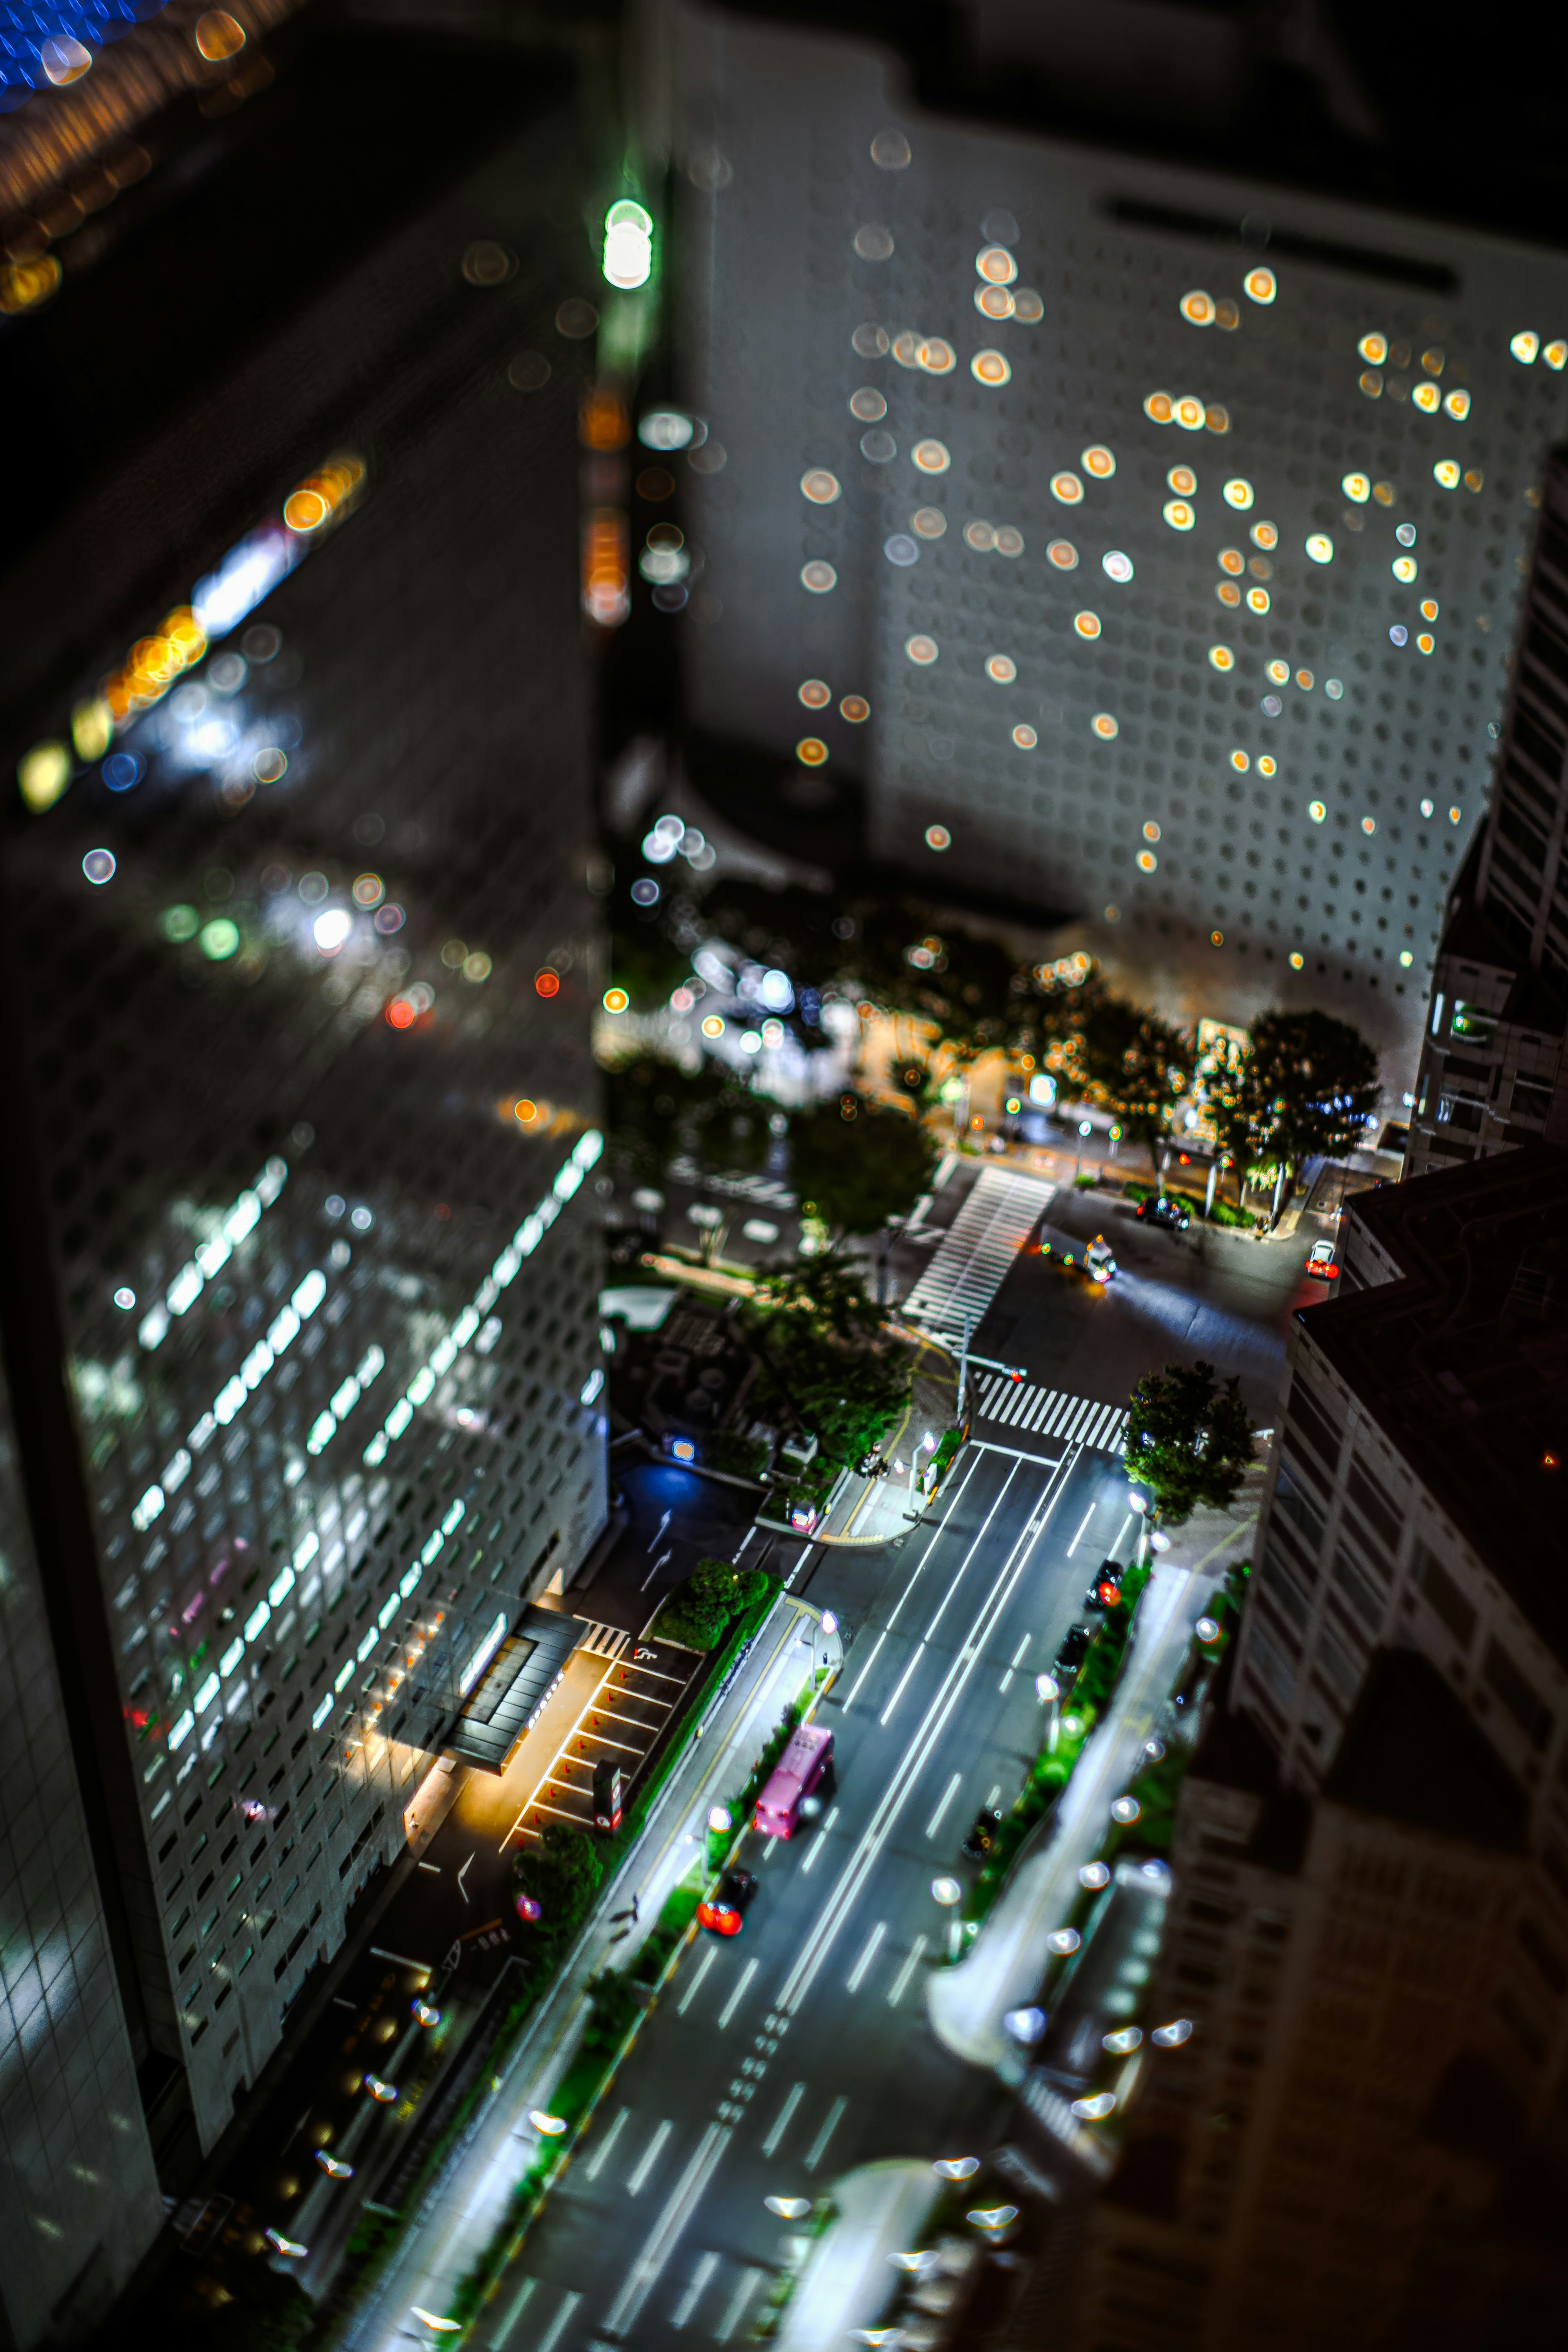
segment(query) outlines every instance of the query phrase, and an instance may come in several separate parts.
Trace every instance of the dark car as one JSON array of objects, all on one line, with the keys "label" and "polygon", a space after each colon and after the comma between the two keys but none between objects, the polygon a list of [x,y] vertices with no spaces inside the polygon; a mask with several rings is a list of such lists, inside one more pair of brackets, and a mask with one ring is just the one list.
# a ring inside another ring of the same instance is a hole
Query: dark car
[{"label": "dark car", "polygon": [[1184,1204],[1169,1197],[1150,1196],[1138,1204],[1134,1213],[1138,1220],[1173,1230],[1186,1230],[1190,1223],[1190,1213]]},{"label": "dark car", "polygon": [[992,1853],[1000,1822],[1000,1815],[993,1810],[981,1810],[963,1842],[962,1852],[968,1859],[984,1862]]},{"label": "dark car", "polygon": [[723,1937],[734,1937],[741,1931],[744,1916],[757,1893],[758,1880],[753,1874],[739,1868],[727,1872],[711,1897],[698,1905],[695,1916],[699,1926]]},{"label": "dark car", "polygon": [[1106,1561],[1085,1594],[1082,1607],[1097,1612],[1116,1605],[1121,1598],[1121,1572],[1115,1561]]},{"label": "dark car", "polygon": [[1075,1676],[1090,1647],[1092,1637],[1090,1629],[1081,1624],[1074,1624],[1069,1630],[1060,1644],[1053,1662],[1054,1670],[1058,1676]]}]

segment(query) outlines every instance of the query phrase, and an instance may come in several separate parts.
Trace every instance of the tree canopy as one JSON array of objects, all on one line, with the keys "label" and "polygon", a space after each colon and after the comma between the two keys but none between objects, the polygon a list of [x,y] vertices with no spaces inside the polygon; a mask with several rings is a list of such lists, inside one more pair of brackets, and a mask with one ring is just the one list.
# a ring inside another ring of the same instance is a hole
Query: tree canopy
[{"label": "tree canopy", "polygon": [[1341,1154],[1361,1143],[1380,1094],[1378,1066],[1373,1048],[1352,1025],[1316,1010],[1266,1012],[1252,1025],[1249,1045],[1231,1074],[1215,1089],[1215,1123],[1223,1147],[1243,1166],[1296,1169],[1309,1156]]},{"label": "tree canopy", "polygon": [[665,1601],[658,1616],[657,1634],[701,1652],[716,1648],[737,1614],[760,1599],[776,1580],[761,1569],[737,1567],[727,1560],[705,1556]]},{"label": "tree canopy", "polygon": [[1046,1063],[1067,1098],[1086,1101],[1111,1111],[1131,1140],[1152,1141],[1169,1129],[1176,1108],[1191,1093],[1195,1055],[1193,1038],[1155,1013],[1116,994],[1098,974],[1078,986],[1046,995],[1032,1013]]},{"label": "tree canopy", "polygon": [[881,1311],[867,1298],[859,1271],[834,1253],[765,1276],[740,1311],[742,1325],[759,1357],[762,1369],[756,1394],[763,1412],[779,1404],[790,1411],[830,1459],[854,1466],[872,1450],[911,1394],[909,1359],[883,1331]]},{"label": "tree canopy", "polygon": [[1132,1395],[1125,1462],[1126,1476],[1149,1487],[1166,1523],[1182,1524],[1200,1504],[1223,1509],[1232,1499],[1253,1456],[1251,1425],[1235,1376],[1218,1385],[1214,1366],[1198,1360],[1192,1366],[1167,1365],[1162,1373],[1149,1373],[1137,1385]]},{"label": "tree canopy", "polygon": [[791,1179],[803,1208],[813,1210],[836,1234],[865,1234],[878,1230],[889,1218],[906,1214],[930,1182],[938,1153],[937,1142],[916,1118],[851,1091],[793,1115],[790,1123]]}]

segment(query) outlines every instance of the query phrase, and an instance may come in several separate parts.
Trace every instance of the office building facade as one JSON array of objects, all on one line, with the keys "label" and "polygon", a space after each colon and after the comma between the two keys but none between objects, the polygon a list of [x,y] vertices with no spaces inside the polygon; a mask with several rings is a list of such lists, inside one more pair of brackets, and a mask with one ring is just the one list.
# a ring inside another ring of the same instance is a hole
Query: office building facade
[{"label": "office building facade", "polygon": [[570,76],[560,58],[330,22],[310,27],[230,129],[158,146],[129,206],[11,340],[13,397],[48,419],[68,393],[86,454],[79,475],[53,474],[0,592],[16,675],[5,848],[17,1197],[32,1206],[30,1257],[5,1304],[8,1360],[46,1370],[32,1413],[31,1516],[70,1595],[68,1638],[89,1690],[77,1770],[102,1782],[132,2038],[159,2159],[172,2178],[180,2140],[209,2149],[256,2081],[310,1972],[342,1945],[352,1904],[402,1845],[402,1818],[463,1698],[528,1602],[573,1572],[606,1517],[599,1336],[598,1108],[588,1020],[600,973],[577,556],[577,417],[593,345],[557,328],[591,259],[546,213],[583,168]]},{"label": "office building facade", "polygon": [[114,1942],[128,1943],[127,1921],[110,1922],[98,1861],[110,1837],[99,1790],[79,1778],[71,1717],[80,1715],[79,1690],[68,1706],[53,1632],[61,1600],[47,1593],[27,1511],[8,1382],[0,1370],[0,1738],[4,1744],[4,1830],[0,1846],[0,2217],[7,2254],[0,2286],[0,2340],[19,2345],[83,2333],[100,2317],[152,2238],[162,2217]]},{"label": "office building facade", "polygon": [[1568,799],[1563,770],[1568,749],[1568,451],[1552,451],[1542,481],[1542,501],[1517,631],[1497,768],[1488,812],[1448,903],[1436,965],[1410,1126],[1406,1176],[1486,1157],[1539,1137],[1568,1142],[1568,1074],[1564,1070],[1564,1034],[1568,1020],[1568,873],[1563,856]]},{"label": "office building facade", "polygon": [[1157,1997],[1195,2020],[1179,2063],[1154,2072],[1118,2179],[1096,2218],[1083,2289],[1090,2341],[1109,2346],[1458,2342],[1492,2322],[1501,2296],[1568,2286],[1555,2253],[1514,2242],[1517,2179],[1553,2179],[1568,2065],[1568,1637],[1555,1577],[1556,1477],[1568,1435],[1553,1385],[1568,1339],[1560,1273],[1568,1158],[1537,1142],[1503,1157],[1362,1197],[1351,1213],[1344,1296],[1295,1317],[1272,1470],[1231,1685],[1182,1796],[1170,1924]]},{"label": "office building facade", "polygon": [[1412,1047],[1444,901],[1481,810],[1541,456],[1566,413],[1556,320],[1568,315],[1568,274],[1556,257],[1456,229],[923,110],[889,52],[723,10],[683,19],[685,112],[676,125],[682,231],[697,304],[685,394],[709,425],[683,491],[695,565],[688,642],[694,762],[719,793],[728,764],[787,817],[841,820],[867,852],[927,890],[1077,921],[1104,951],[1165,969],[1186,1010],[1222,1013],[1295,992]]}]

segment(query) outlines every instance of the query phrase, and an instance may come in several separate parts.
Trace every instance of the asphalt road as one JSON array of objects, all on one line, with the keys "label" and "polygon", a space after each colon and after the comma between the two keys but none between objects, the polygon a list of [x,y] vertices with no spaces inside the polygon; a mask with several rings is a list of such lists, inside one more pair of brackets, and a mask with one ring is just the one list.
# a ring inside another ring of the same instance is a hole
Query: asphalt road
[{"label": "asphalt road", "polygon": [[936,1876],[967,1874],[958,1847],[976,1810],[1013,1796],[1038,1745],[1040,1714],[1031,1685],[1073,1614],[1099,1542],[1121,1526],[1125,1483],[1107,1456],[1017,1457],[976,1446],[928,1527],[875,1559],[818,1574],[812,1599],[834,1598],[852,1637],[844,1671],[822,1719],[834,1729],[839,1782],[819,1829],[793,1842],[748,1844],[745,1858],[762,1882],[740,1937],[693,1944],[475,2337],[496,2352],[566,2352],[591,2343],[740,2340],[779,2259],[782,2225],[765,2210],[766,2196],[811,2196],[852,2166],[880,2157],[984,2152],[1003,2132],[1009,2097],[993,2077],[949,2057],[925,2022],[925,1979],[943,1948],[949,1916],[932,1898]]}]

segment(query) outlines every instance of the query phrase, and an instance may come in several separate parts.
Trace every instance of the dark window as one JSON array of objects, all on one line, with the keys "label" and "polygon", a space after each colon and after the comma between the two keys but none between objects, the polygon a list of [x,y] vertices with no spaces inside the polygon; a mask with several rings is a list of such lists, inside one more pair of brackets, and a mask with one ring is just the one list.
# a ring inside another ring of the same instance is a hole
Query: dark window
[{"label": "dark window", "polygon": [[1549,1086],[1522,1078],[1516,1078],[1513,1083],[1511,1106],[1511,1111],[1516,1115],[1544,1122],[1551,1109],[1552,1095]]},{"label": "dark window", "polygon": [[1353,1463],[1345,1484],[1349,1497],[1391,1551],[1396,1549],[1402,1527],[1402,1519],[1393,1501],[1358,1463]]},{"label": "dark window", "polygon": [[1270,1543],[1266,1547],[1263,1558],[1261,1583],[1300,1633],[1304,1634],[1311,1617],[1311,1601],[1283,1555]]},{"label": "dark window", "polygon": [[1552,1711],[1505,1649],[1494,1640],[1488,1643],[1483,1666],[1483,1678],[1523,1729],[1532,1747],[1543,1748],[1552,1727]]},{"label": "dark window", "polygon": [[1484,1121],[1485,1107],[1481,1102],[1445,1092],[1439,1098],[1437,1113],[1438,1122],[1451,1127],[1462,1132],[1478,1132]]},{"label": "dark window", "polygon": [[1293,1436],[1300,1436],[1333,1474],[1337,1465],[1343,1437],[1298,1378],[1292,1385],[1287,1412],[1289,1426]]},{"label": "dark window", "polygon": [[1282,1458],[1275,1488],[1275,1506],[1307,1539],[1314,1554],[1321,1547],[1323,1527],[1322,1512],[1294,1472],[1293,1467]]},{"label": "dark window", "polygon": [[1473,1637],[1478,1621],[1477,1612],[1427,1546],[1417,1541],[1415,1553],[1415,1567],[1417,1584],[1436,1613],[1462,1647],[1468,1648]]},{"label": "dark window", "polygon": [[1531,868],[1538,872],[1544,871],[1547,855],[1547,842],[1543,835],[1514,806],[1505,798],[1498,807],[1498,827],[1502,835],[1524,856]]},{"label": "dark window", "polygon": [[1383,1616],[1383,1603],[1378,1593],[1343,1550],[1336,1549],[1333,1565],[1333,1580],[1348,1596],[1358,1614],[1375,1630],[1380,1623]]},{"label": "dark window", "polygon": [[1543,726],[1523,710],[1515,709],[1511,740],[1550,776],[1554,779],[1560,774],[1563,759],[1563,744]]}]

